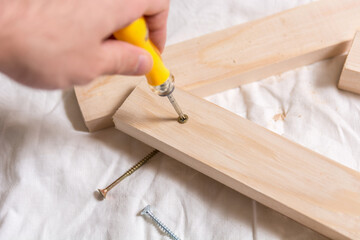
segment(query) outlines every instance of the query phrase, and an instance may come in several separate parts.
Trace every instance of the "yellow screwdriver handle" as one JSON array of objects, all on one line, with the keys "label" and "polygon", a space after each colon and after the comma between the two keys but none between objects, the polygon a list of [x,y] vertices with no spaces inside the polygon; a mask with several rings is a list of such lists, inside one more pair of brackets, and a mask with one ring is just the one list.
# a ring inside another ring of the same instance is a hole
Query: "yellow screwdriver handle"
[{"label": "yellow screwdriver handle", "polygon": [[156,48],[150,40],[148,36],[148,31],[145,19],[141,17],[126,27],[121,29],[114,33],[115,38],[119,40],[128,42],[129,43],[142,48],[148,51],[151,55],[153,59],[153,66],[150,72],[146,74],[146,77],[149,85],[154,86],[158,86],[163,84],[170,76],[170,72],[165,66]]}]

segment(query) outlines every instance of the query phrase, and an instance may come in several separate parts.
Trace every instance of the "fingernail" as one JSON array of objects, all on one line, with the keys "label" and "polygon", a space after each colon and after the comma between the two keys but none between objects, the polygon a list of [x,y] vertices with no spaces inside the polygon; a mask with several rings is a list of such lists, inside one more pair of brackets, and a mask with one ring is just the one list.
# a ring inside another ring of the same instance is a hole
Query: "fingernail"
[{"label": "fingernail", "polygon": [[152,66],[152,60],[150,56],[146,55],[140,55],[139,57],[137,69],[136,68],[135,74],[145,74],[149,72],[151,70]]}]

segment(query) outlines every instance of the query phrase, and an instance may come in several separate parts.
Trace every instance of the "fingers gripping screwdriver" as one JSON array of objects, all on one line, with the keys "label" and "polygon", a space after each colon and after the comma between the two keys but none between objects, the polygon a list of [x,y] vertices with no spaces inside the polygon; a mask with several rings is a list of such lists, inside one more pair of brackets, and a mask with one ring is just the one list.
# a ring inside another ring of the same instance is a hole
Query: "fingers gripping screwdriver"
[{"label": "fingers gripping screwdriver", "polygon": [[151,54],[153,61],[153,66],[150,72],[146,74],[147,81],[152,91],[161,96],[167,96],[178,115],[179,115],[178,120],[179,123],[185,123],[189,117],[183,113],[180,107],[177,103],[173,95],[174,88],[174,77],[170,72],[165,66],[156,48],[150,40],[148,35],[148,31],[145,19],[143,17],[136,20],[125,28],[121,29],[114,33],[115,38],[119,40],[124,41],[147,50]]}]

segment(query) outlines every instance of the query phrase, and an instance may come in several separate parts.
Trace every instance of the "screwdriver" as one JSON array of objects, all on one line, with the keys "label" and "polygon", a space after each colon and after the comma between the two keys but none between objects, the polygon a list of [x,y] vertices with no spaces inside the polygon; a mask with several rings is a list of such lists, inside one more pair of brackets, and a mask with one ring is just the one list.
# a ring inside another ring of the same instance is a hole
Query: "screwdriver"
[{"label": "screwdriver", "polygon": [[174,76],[170,72],[165,66],[156,48],[149,38],[148,30],[145,19],[142,17],[133,22],[125,28],[121,29],[114,33],[114,37],[118,40],[124,41],[147,50],[153,58],[153,66],[150,72],[145,75],[151,90],[160,96],[167,97],[174,108],[178,115],[178,123],[184,123],[188,120],[188,116],[182,112],[180,107],[172,94],[175,88],[174,81]]}]

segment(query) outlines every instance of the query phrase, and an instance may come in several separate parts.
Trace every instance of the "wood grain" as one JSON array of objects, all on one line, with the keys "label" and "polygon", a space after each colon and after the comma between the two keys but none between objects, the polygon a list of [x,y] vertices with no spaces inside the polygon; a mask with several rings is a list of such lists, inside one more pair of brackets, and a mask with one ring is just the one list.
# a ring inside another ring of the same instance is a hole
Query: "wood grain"
[{"label": "wood grain", "polygon": [[246,195],[315,230],[331,238],[338,239],[360,239],[360,173],[350,169],[286,139],[207,101],[179,89],[174,92],[176,98],[183,109],[190,117],[188,122],[182,125],[176,122],[176,114],[166,98],[161,98],[153,94],[143,81],[125,101],[113,117],[116,128],[153,147],[187,165]]},{"label": "wood grain", "polygon": [[354,39],[343,69],[339,82],[338,87],[341,89],[360,94],[360,32],[357,32]]},{"label": "wood grain", "polygon": [[[275,15],[227,29],[177,44],[166,48],[163,57],[165,63],[176,77],[176,84],[184,89],[202,97],[229,89],[298,67],[345,53],[348,49],[356,30],[360,30],[360,0],[322,0],[313,3],[289,10]],[[91,132],[111,126],[111,117],[117,108],[126,97],[130,89],[138,83],[138,78],[114,76],[115,77],[102,78],[84,87],[76,87],[75,89],[78,100],[85,122]]]}]

